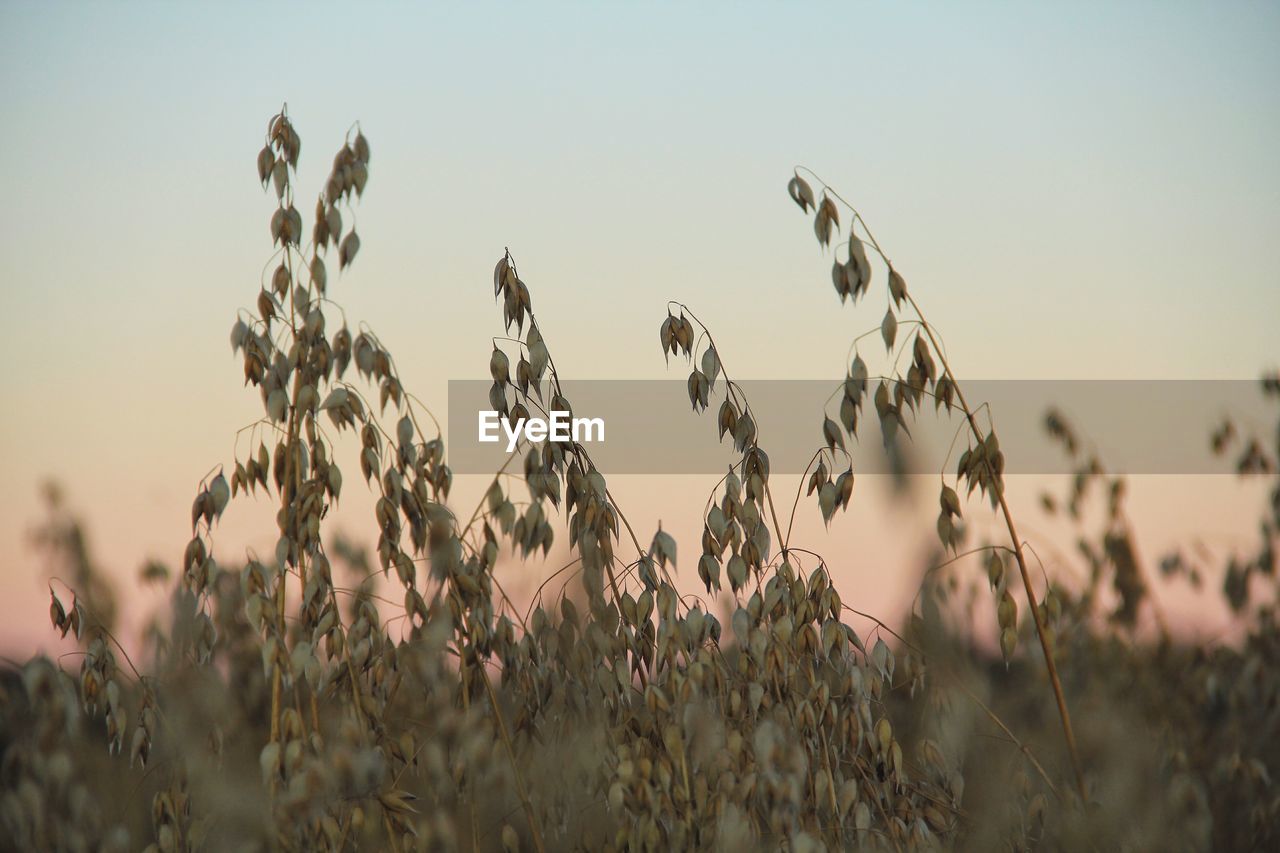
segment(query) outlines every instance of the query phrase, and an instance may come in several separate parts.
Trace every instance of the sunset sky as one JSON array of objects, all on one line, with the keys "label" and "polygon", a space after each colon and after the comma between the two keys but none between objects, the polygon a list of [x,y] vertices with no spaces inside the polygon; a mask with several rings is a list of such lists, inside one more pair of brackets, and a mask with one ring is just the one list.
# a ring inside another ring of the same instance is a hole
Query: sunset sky
[{"label": "sunset sky", "polygon": [[[311,198],[356,119],[372,145],[369,186],[358,209],[361,255],[330,291],[352,322],[366,321],[394,353],[409,389],[443,408],[448,379],[485,377],[491,336],[502,334],[501,308],[492,304],[491,269],[506,246],[517,260],[559,369],[579,378],[660,378],[668,375],[656,334],[669,298],[686,302],[712,327],[727,365],[740,378],[840,378],[851,338],[880,324],[885,295],[841,310],[811,228],[783,189],[796,163],[813,168],[859,207],[943,335],[957,373],[975,378],[1251,378],[1276,365],[1280,288],[1275,249],[1280,214],[1280,6],[1258,3],[1013,4],[713,4],[657,6],[483,4],[426,9],[398,4],[214,6],[9,3],[0,4],[0,188],[0,390],[0,652],[17,656],[50,644],[45,568],[28,544],[44,479],[59,481],[87,522],[96,553],[128,586],[146,558],[176,563],[187,538],[194,487],[216,465],[233,463],[235,431],[262,411],[227,343],[237,308],[252,306],[271,247],[267,224],[275,203],[259,187],[253,164],[268,120],[285,101],[302,139],[300,197]],[[1229,545],[1252,535],[1257,495],[1224,478],[1183,476],[1136,483],[1134,515],[1152,550],[1195,534]],[[895,521],[874,483],[826,541],[872,608],[900,609],[915,579],[879,568],[922,556],[931,510]],[[692,574],[698,511],[715,478],[668,481],[629,477],[619,494],[639,528],[652,532],[659,518],[680,537]],[[218,539],[226,564],[272,543],[273,509],[263,500],[233,506]],[[340,522],[355,533],[370,529],[367,497],[353,470]],[[160,599],[125,590],[126,609],[136,617]],[[805,504],[801,530],[824,538],[815,507]],[[1010,486],[1032,519],[1034,484]],[[468,513],[480,486],[468,480],[457,489]]]}]

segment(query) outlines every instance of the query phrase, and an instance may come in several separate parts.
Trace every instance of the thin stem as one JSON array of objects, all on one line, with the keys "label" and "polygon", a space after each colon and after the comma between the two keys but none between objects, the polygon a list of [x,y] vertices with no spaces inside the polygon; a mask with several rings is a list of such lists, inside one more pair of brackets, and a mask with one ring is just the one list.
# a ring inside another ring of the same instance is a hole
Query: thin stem
[{"label": "thin stem", "polygon": [[[1003,478],[996,475],[989,459],[984,455],[983,460],[988,472],[988,479],[996,497],[1012,543],[1016,560],[1057,705],[1078,791],[1083,801],[1087,799],[1087,792],[1071,720],[1057,668],[1024,553],[1023,541],[1019,534],[1003,488]],[[924,323],[923,327],[940,359],[944,372],[950,377],[958,399],[976,441],[983,442],[983,436],[961,387],[928,324]],[[913,297],[908,293],[906,298],[923,322],[923,315]]]},{"label": "thin stem", "polygon": [[[1047,637],[1047,630],[1041,615],[1024,552],[1023,544],[1004,493],[1002,478],[996,476],[990,461],[984,455],[984,462],[992,488],[1008,531],[1054,694],[1078,791],[1082,799],[1087,799],[1086,788],[1070,717],[1053,653]],[[966,400],[957,378],[932,327],[926,320],[918,304],[908,290],[903,296],[912,308],[941,363],[944,376],[949,377],[975,440],[984,441],[974,414]],[[892,272],[893,266],[864,219],[854,206],[832,189],[815,173],[805,167],[797,167],[797,172],[803,169],[822,185],[824,191],[845,205],[854,214],[849,226],[851,232],[859,222],[870,244]]]},{"label": "thin stem", "polygon": [[1054,796],[1061,801],[1061,795],[1046,771],[1028,746],[1024,744],[1002,720],[965,684],[958,678],[953,678],[954,683],[987,715],[1018,748],[1032,765]]},{"label": "thin stem", "polygon": [[535,813],[525,785],[496,695],[487,675],[483,672],[478,676],[484,683],[490,703],[494,713],[500,736],[509,760],[517,789],[529,826],[535,850],[541,853],[545,850]]}]

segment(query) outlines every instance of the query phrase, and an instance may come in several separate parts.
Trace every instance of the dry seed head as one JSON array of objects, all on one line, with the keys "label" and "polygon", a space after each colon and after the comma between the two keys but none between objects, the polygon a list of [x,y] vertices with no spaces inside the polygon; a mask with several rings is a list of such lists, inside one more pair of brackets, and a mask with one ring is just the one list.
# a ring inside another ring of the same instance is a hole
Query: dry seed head
[{"label": "dry seed head", "polygon": [[990,588],[994,590],[1002,590],[1004,587],[1005,575],[1005,567],[1004,560],[999,551],[992,549],[987,558],[987,571]]},{"label": "dry seed head", "polygon": [[808,183],[797,175],[788,182],[788,192],[797,205],[806,213],[811,209],[816,209],[816,205],[813,192]]},{"label": "dry seed head", "polygon": [[1006,661],[1011,660],[1016,650],[1018,637],[1017,632],[1013,627],[1006,627],[1002,629],[1000,636],[1000,643],[1003,656]]},{"label": "dry seed head", "polygon": [[283,201],[286,190],[288,186],[288,166],[284,160],[276,160],[271,171],[271,177],[276,193],[278,199]]},{"label": "dry seed head", "polygon": [[892,351],[896,338],[898,324],[897,319],[891,307],[885,313],[881,326],[881,334],[884,341],[887,353]]},{"label": "dry seed head", "polygon": [[353,230],[342,239],[339,249],[339,269],[344,269],[351,264],[360,248],[360,239],[355,231]]},{"label": "dry seed head", "polygon": [[490,374],[496,384],[505,385],[510,381],[509,370],[509,361],[507,356],[498,347],[493,348],[489,365]]},{"label": "dry seed head", "polygon": [[265,189],[268,181],[270,180],[275,160],[274,154],[269,146],[265,146],[259,153],[257,159],[257,168],[260,181]]},{"label": "dry seed head", "polygon": [[1017,605],[1015,600],[1010,593],[1006,590],[1001,597],[998,607],[998,619],[999,625],[1003,628],[1016,628],[1017,620]]}]

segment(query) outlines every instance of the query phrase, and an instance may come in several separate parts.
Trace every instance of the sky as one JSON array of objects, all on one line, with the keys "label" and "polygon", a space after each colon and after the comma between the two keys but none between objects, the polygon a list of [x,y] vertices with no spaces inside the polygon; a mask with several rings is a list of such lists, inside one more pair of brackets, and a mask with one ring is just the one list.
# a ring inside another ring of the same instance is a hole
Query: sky
[{"label": "sky", "polygon": [[[303,141],[298,184],[317,189],[347,131],[357,119],[372,147],[370,183],[357,212],[362,254],[331,291],[351,318],[366,321],[395,354],[407,386],[426,401],[443,401],[448,379],[483,377],[502,313],[492,304],[491,268],[506,246],[515,255],[558,367],[577,378],[656,378],[668,375],[656,336],[669,298],[687,303],[708,323],[737,378],[840,377],[851,337],[879,324],[884,295],[856,310],[837,310],[825,258],[783,187],[797,163],[812,168],[858,206],[944,336],[956,372],[976,378],[1249,378],[1276,364],[1274,325],[1280,306],[1273,246],[1280,220],[1280,6],[1259,3],[989,4],[288,4],[30,3],[0,2],[0,180],[6,199],[0,214],[0,588],[7,625],[0,647],[20,650],[46,643],[45,573],[27,538],[40,517],[39,483],[56,478],[87,521],[97,554],[127,580],[145,558],[176,562],[189,534],[187,513],[196,484],[214,466],[231,462],[235,431],[260,411],[226,342],[237,308],[252,305],[270,248],[271,201],[257,184],[254,163],[269,118],[285,102]],[[1252,530],[1254,512],[1228,479],[1152,483],[1142,512],[1167,539],[1189,524]],[[872,506],[833,541],[852,565],[889,563],[907,553]],[[637,515],[651,529],[659,517],[698,511],[682,489],[640,478],[630,484]],[[270,542],[271,514],[263,503],[228,513],[227,550]],[[898,578],[874,599],[890,608],[911,579]],[[362,525],[368,507],[355,495],[343,509]]]}]

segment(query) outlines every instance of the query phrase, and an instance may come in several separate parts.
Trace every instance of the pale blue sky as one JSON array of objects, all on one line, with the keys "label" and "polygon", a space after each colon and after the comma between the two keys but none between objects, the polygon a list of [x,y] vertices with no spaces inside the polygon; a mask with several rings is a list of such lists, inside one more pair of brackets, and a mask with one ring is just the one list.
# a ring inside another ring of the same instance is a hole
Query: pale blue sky
[{"label": "pale blue sky", "polygon": [[[303,185],[317,182],[349,121],[360,117],[376,151],[371,193],[360,214],[367,251],[349,296],[386,335],[403,340],[432,303],[466,287],[450,325],[460,343],[491,327],[480,274],[504,244],[516,252],[548,323],[566,317],[560,348],[651,342],[654,315],[669,295],[711,306],[739,296],[760,308],[722,305],[723,325],[765,335],[770,323],[807,358],[774,369],[763,346],[743,350],[740,371],[819,375],[853,317],[832,312],[815,246],[779,189],[795,161],[813,166],[859,203],[972,372],[1071,376],[1113,365],[1125,375],[1252,375],[1265,355],[1267,308],[1280,308],[1269,237],[1280,223],[1280,16],[1275,5],[1107,4],[890,6],[886,5],[482,6],[426,11],[395,5],[272,8],[102,4],[54,6],[6,3],[0,65],[7,130],[0,176],[10,198],[0,218],[7,323],[6,352],[35,343],[51,310],[91,348],[108,342],[104,320],[159,319],[172,307],[193,306],[220,331],[233,307],[252,298],[243,281],[267,249],[260,232],[268,207],[252,183],[252,158],[266,117],[286,98],[304,137]],[[827,348],[798,339],[806,317],[819,310],[835,315]],[[597,322],[615,310],[624,323],[609,333],[567,323],[569,315]],[[1006,345],[959,331],[980,322],[999,328]],[[653,353],[634,353],[623,370],[658,371]],[[170,343],[205,327],[150,332]],[[1090,356],[1076,351],[1085,333],[1095,338]]]}]

